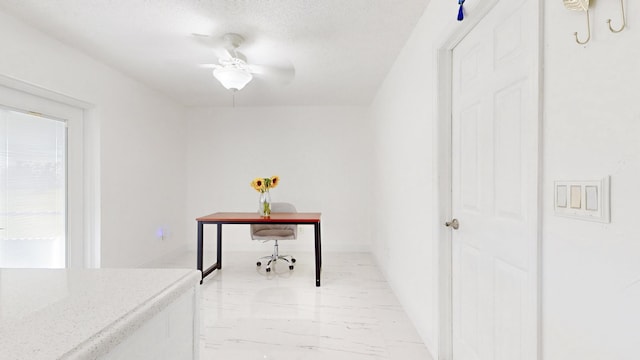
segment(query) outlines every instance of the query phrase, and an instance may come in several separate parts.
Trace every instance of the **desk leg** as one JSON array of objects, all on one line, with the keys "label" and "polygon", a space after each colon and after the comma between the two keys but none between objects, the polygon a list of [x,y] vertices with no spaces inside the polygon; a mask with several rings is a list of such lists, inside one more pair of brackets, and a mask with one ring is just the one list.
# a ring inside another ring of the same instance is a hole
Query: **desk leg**
[{"label": "desk leg", "polygon": [[199,221],[197,225],[197,268],[201,273],[201,279],[200,284],[202,284],[204,278],[203,269],[203,223]]},{"label": "desk leg", "polygon": [[222,257],[222,224],[217,224],[217,269],[221,269],[222,265],[221,259]]},{"label": "desk leg", "polygon": [[320,222],[314,224],[315,246],[315,259],[316,281],[316,286],[318,287],[321,285],[320,280],[322,262],[321,249],[321,241]]},{"label": "desk leg", "polygon": [[318,226],[318,240],[319,252],[318,254],[320,262],[320,273],[322,270],[322,258],[321,239],[321,225],[319,221]]}]

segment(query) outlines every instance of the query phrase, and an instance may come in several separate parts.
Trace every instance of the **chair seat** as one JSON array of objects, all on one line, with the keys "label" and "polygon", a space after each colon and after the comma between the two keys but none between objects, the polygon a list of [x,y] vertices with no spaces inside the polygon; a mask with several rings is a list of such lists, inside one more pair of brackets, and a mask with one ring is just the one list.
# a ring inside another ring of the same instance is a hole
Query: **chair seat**
[{"label": "chair seat", "polygon": [[295,239],[295,232],[291,229],[263,229],[256,231],[253,235],[253,240],[291,240]]}]

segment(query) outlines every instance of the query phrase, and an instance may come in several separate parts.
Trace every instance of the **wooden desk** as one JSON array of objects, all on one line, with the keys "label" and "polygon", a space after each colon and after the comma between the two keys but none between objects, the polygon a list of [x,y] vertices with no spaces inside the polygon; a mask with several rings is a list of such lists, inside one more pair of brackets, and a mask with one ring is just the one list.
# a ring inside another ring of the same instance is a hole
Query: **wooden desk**
[{"label": "wooden desk", "polygon": [[[217,269],[222,269],[222,224],[277,224],[300,225],[314,225],[315,249],[315,264],[316,286],[320,287],[320,278],[322,265],[321,246],[321,213],[273,213],[268,217],[262,217],[258,213],[232,212],[220,212],[197,218],[197,239],[198,243],[197,258],[197,269],[200,270],[202,275],[201,284],[205,277]],[[206,269],[203,268],[204,232],[204,224],[217,224],[217,261],[211,266]]]}]

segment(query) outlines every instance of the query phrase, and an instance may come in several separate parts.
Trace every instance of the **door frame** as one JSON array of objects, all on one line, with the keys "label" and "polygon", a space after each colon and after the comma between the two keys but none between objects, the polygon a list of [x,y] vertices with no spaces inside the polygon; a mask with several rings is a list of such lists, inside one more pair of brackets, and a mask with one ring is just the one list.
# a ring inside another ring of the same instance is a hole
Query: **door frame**
[{"label": "door frame", "polygon": [[[73,187],[80,189],[73,194],[67,193],[67,211],[73,212],[82,223],[77,226],[70,227],[67,220],[67,245],[75,247],[77,251],[70,253],[67,248],[67,267],[78,268],[100,268],[100,262],[100,180],[99,126],[95,120],[94,106],[86,102],[15,78],[0,74],[0,87],[6,89],[6,95],[24,93],[27,97],[13,97],[14,101],[23,104],[17,110],[31,110],[49,117],[60,118],[45,111],[38,111],[41,104],[48,104],[54,108],[59,108],[63,114],[69,108],[73,112],[80,112],[79,116],[72,118],[76,126],[72,129],[68,127],[68,134],[73,131],[73,144],[68,144],[69,152],[74,151],[80,170],[75,179],[67,179],[67,189],[71,180]],[[73,209],[69,209],[69,201],[74,202]]]},{"label": "door frame", "polygon": [[[452,30],[446,36],[446,40],[438,47],[436,66],[436,115],[433,128],[434,172],[437,174],[434,189],[436,224],[433,229],[433,236],[437,240],[438,252],[438,293],[437,304],[438,325],[436,330],[438,335],[437,360],[453,360],[452,271],[452,234],[450,229],[445,227],[444,223],[452,218],[452,72],[453,50],[494,8],[501,1],[512,1],[510,0],[486,0],[472,8],[465,20],[457,26],[451,25]],[[532,62],[530,70],[533,78],[538,80],[532,84],[532,93],[537,99],[536,115],[538,132],[534,134],[537,138],[537,164],[536,171],[537,183],[535,228],[531,230],[536,241],[531,250],[535,259],[535,268],[532,272],[536,275],[535,299],[530,299],[535,306],[536,329],[537,359],[542,359],[542,338],[541,267],[542,191],[542,142],[541,142],[543,106],[542,100],[543,78],[543,18],[543,1],[529,0],[537,2],[538,13],[533,15],[536,26],[534,37],[537,44],[537,56]]]}]

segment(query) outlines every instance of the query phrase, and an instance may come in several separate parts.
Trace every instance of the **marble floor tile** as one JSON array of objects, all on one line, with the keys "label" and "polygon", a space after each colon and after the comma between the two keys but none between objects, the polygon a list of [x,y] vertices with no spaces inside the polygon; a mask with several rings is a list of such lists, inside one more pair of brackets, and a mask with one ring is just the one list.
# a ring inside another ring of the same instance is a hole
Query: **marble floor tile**
[{"label": "marble floor tile", "polygon": [[[339,360],[382,359],[433,360],[429,353],[369,254],[365,253],[323,253],[322,287],[316,287],[313,253],[296,253],[297,262],[294,270],[290,271],[285,263],[277,263],[270,274],[255,266],[256,259],[265,254],[248,252],[225,252],[222,271],[217,270],[204,281],[201,290],[201,359],[268,360],[326,359]],[[194,267],[196,256],[193,251],[152,265],[156,267]],[[206,259],[213,259],[213,254],[207,254]]]}]

